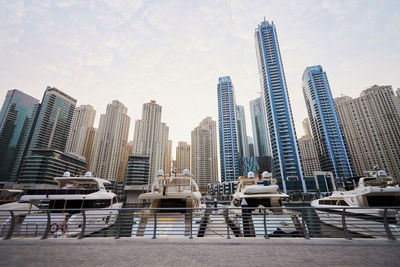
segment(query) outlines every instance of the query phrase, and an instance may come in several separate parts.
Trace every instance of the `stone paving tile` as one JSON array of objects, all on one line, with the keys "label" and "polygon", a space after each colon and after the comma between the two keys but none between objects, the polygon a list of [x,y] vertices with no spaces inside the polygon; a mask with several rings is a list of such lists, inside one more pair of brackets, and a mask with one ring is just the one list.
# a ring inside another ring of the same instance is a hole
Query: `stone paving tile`
[{"label": "stone paving tile", "polygon": [[82,240],[70,239],[50,239],[46,240],[28,239],[16,239],[0,241],[0,266],[116,266],[400,266],[400,241],[372,240],[314,239],[308,240],[279,238],[266,240],[257,238],[227,239],[216,238],[178,239],[161,238],[154,240],[146,238],[122,238],[118,240],[107,238],[87,238]]}]

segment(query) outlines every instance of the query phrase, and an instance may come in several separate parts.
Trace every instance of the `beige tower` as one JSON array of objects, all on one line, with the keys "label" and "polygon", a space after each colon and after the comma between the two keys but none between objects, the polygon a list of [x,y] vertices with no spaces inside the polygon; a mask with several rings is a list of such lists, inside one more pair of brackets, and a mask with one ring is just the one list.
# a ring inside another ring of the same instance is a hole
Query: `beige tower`
[{"label": "beige tower", "polygon": [[161,115],[162,107],[156,103],[153,99],[150,103],[144,103],[142,110],[142,119],[135,122],[135,130],[133,144],[133,153],[137,154],[150,156],[149,184],[151,184],[159,169],[163,169],[164,153],[165,147],[164,143],[168,138],[168,126],[161,122]]},{"label": "beige tower", "polygon": [[203,193],[207,191],[207,184],[218,180],[217,144],[216,131],[216,122],[211,119],[211,117],[207,117],[201,122],[199,126],[194,129],[191,134],[191,144],[192,148],[191,157],[191,163],[192,173],[195,179],[198,184],[200,189]]},{"label": "beige tower", "polygon": [[171,172],[171,168],[172,150],[172,141],[167,139],[164,145],[164,156],[163,169],[165,174],[167,174]]},{"label": "beige tower", "polygon": [[128,135],[130,123],[130,118],[127,114],[127,109],[123,104],[116,100],[107,106],[106,114],[101,115],[98,131],[96,137],[92,162],[92,170],[97,177],[122,182],[126,164],[128,145]]},{"label": "beige tower", "polygon": [[178,174],[182,173],[184,169],[186,169],[190,170],[190,145],[185,142],[180,142],[182,141],[178,142],[178,146],[176,148],[176,161],[177,167],[176,171]]},{"label": "beige tower", "polygon": [[370,170],[377,165],[381,168],[389,172],[389,174],[395,177],[400,177],[400,109],[393,90],[391,86],[378,86],[376,85],[363,91],[359,97],[354,99],[345,96],[334,99],[342,126],[344,135],[352,161],[355,174],[359,176],[363,175],[363,172]]},{"label": "beige tower", "polygon": [[74,115],[72,121],[69,135],[66,147],[66,152],[71,152],[78,155],[85,157],[87,164],[86,170],[91,170],[91,164],[92,156],[94,145],[96,130],[93,126],[94,121],[96,112],[91,105],[81,105],[75,109]]},{"label": "beige tower", "polygon": [[313,172],[321,170],[317,151],[315,142],[312,136],[312,132],[308,118],[305,118],[302,123],[305,135],[298,139],[299,150],[303,169],[304,176],[313,176]]}]

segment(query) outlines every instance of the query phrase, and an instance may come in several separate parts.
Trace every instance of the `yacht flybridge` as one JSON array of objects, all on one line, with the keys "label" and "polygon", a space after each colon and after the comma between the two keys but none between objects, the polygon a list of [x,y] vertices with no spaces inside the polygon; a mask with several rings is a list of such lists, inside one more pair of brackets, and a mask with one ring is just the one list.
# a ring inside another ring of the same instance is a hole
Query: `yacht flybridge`
[{"label": "yacht flybridge", "polygon": [[[80,234],[83,223],[83,216],[81,211],[85,209],[86,225],[87,225],[85,233],[89,234],[110,226],[114,224],[118,215],[118,210],[111,210],[121,208],[122,203],[118,203],[116,195],[110,191],[107,191],[104,185],[111,183],[103,179],[92,177],[91,172],[87,172],[84,177],[71,177],[69,172],[65,172],[62,177],[53,178],[58,184],[58,188],[54,189],[30,189],[20,198],[19,202],[12,203],[14,209],[26,210],[25,212],[18,214],[17,223],[15,227],[14,233],[29,236],[36,236],[44,233],[47,226],[47,215],[44,211],[50,210],[50,214],[51,225],[49,230],[50,234],[54,234],[60,236],[74,236]],[[7,218],[0,226],[0,231],[3,231],[8,222],[12,218]],[[0,210],[5,210],[4,204]]]},{"label": "yacht flybridge", "polygon": [[251,236],[264,235],[264,223],[263,225],[264,209],[258,208],[266,208],[266,222],[267,230],[269,235],[279,234],[284,235],[292,234],[294,235],[302,232],[302,228],[298,218],[299,214],[285,209],[282,205],[282,199],[289,197],[287,194],[280,192],[277,184],[277,180],[272,177],[271,173],[265,172],[259,177],[250,171],[247,176],[238,177],[239,182],[237,190],[233,196],[230,207],[235,208],[243,207],[243,209],[233,209],[232,224],[236,225],[240,224],[244,236]]},{"label": "yacht flybridge", "polygon": [[[189,170],[185,169],[182,174],[171,176],[165,176],[162,170],[157,171],[157,176],[153,182],[150,192],[141,194],[138,199],[141,201],[151,201],[150,210],[145,210],[140,213],[139,216],[135,216],[131,236],[141,236],[150,235],[153,230],[155,221],[154,218],[154,213],[157,213],[157,218],[158,236],[186,235],[190,235],[189,234],[191,224],[192,234],[197,234],[197,227],[196,222],[201,219],[202,212],[201,208],[205,208],[205,205],[201,203],[201,194],[197,185],[192,176],[190,175]],[[176,229],[173,234],[170,229]]]},{"label": "yacht flybridge", "polygon": [[[338,227],[342,227],[341,214],[342,210],[346,208],[346,213],[349,218],[346,223],[348,230],[364,234],[368,233],[373,236],[378,236],[378,232],[382,230],[384,226],[382,219],[383,210],[379,207],[400,207],[400,190],[399,181],[396,181],[383,170],[373,170],[366,173],[365,177],[359,179],[358,186],[353,189],[348,191],[342,190],[335,191],[329,196],[312,201],[311,206],[315,208],[321,220],[326,223]],[[394,209],[387,211],[387,218],[391,231],[400,234],[400,213]]]},{"label": "yacht flybridge", "polygon": [[151,187],[151,192],[142,194],[139,196],[139,200],[143,201],[146,200],[151,200],[151,208],[199,208],[204,206],[201,203],[201,194],[197,185],[192,176],[190,175],[189,170],[185,169],[181,175],[171,176],[165,176],[162,170],[159,170],[157,177],[154,181]]}]

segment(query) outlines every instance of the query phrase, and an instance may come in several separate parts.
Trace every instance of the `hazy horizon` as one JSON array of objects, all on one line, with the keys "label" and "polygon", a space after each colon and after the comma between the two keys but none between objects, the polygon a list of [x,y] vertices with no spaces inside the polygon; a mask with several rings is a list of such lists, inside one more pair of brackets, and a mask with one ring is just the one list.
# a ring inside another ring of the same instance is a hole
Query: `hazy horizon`
[{"label": "hazy horizon", "polygon": [[276,25],[286,79],[298,138],[303,134],[301,122],[307,115],[301,84],[301,78],[306,66],[321,65],[327,73],[333,96],[347,95],[355,98],[365,89],[373,85],[392,85],[394,90],[400,86],[399,64],[400,30],[400,1],[395,1],[256,1],[76,1],[0,1],[0,97],[3,102],[8,89],[18,89],[41,100],[44,90],[48,85],[59,89],[78,100],[78,105],[91,104],[96,110],[95,128],[111,100],[118,100],[126,106],[131,120],[129,140],[133,140],[134,120],[141,119],[142,104],[154,100],[162,106],[162,119],[169,127],[174,152],[178,141],[190,142],[190,133],[205,117],[210,116],[217,121],[217,85],[219,76],[230,76],[235,87],[236,103],[245,107],[247,128],[247,134],[251,136],[251,126],[249,102],[259,96],[260,86],[254,43],[254,30],[264,17]]}]

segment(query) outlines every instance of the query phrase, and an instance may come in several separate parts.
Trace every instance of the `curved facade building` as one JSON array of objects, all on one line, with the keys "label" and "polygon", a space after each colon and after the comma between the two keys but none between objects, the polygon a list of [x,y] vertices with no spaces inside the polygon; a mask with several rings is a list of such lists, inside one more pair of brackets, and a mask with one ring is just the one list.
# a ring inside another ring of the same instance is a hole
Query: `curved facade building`
[{"label": "curved facade building", "polygon": [[352,177],[353,173],[342,132],[339,119],[331,92],[327,76],[320,65],[316,66],[307,67],[303,74],[302,81],[302,87],[312,131],[322,171],[330,171],[337,177]]},{"label": "curved facade building", "polygon": [[[285,192],[293,190],[302,190],[306,193],[306,188],[303,176],[294,123],[286,83],[284,72],[275,25],[264,20],[258,26],[255,32],[255,37],[256,53],[265,109],[267,128],[269,139],[271,154],[274,160],[274,170],[275,176]],[[296,188],[287,188],[287,182],[289,179],[291,185],[296,184]],[[298,180],[300,183],[293,182]]]}]

